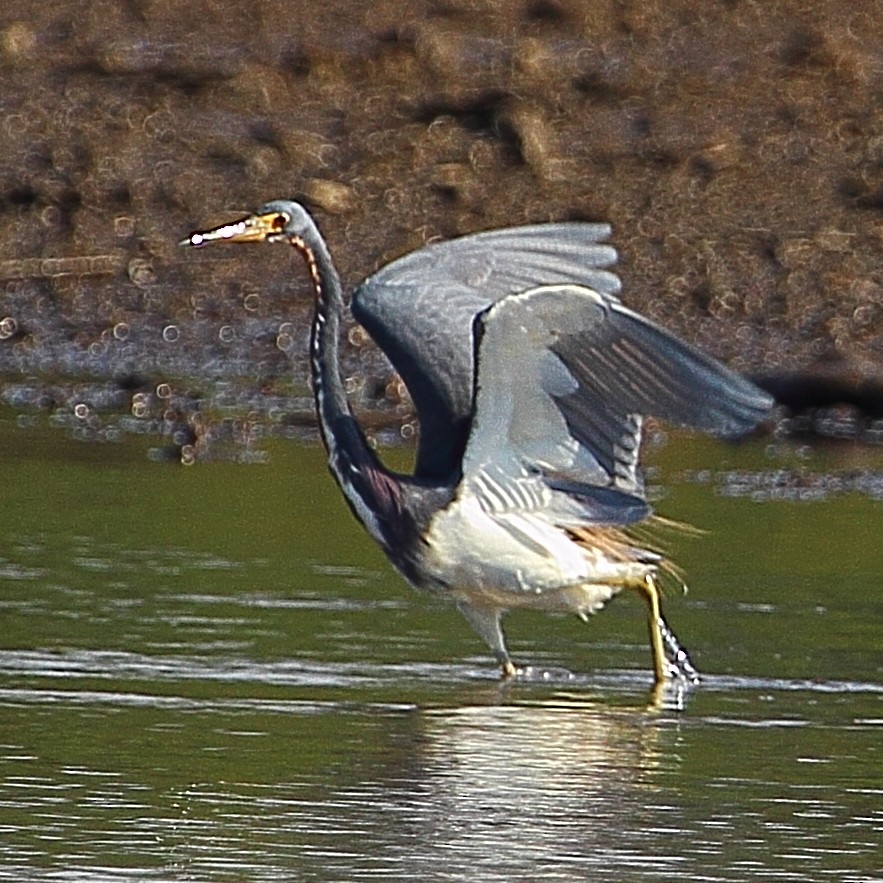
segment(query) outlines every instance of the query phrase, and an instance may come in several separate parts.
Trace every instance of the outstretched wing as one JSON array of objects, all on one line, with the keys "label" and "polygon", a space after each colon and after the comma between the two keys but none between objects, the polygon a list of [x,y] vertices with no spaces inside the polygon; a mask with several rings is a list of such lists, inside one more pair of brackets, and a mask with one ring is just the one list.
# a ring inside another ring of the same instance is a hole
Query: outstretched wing
[{"label": "outstretched wing", "polygon": [[540,505],[548,517],[560,524],[626,524],[648,515],[638,461],[642,416],[656,416],[668,422],[717,434],[744,433],[755,425],[773,404],[770,397],[739,375],[620,304],[618,300],[579,285],[542,286],[500,299],[475,318],[476,378],[473,420],[463,462],[463,482],[470,482],[488,509],[497,512]]},{"label": "outstretched wing", "polygon": [[616,262],[616,250],[599,242],[611,234],[607,224],[555,223],[490,231],[431,245],[396,260],[365,281],[353,295],[352,313],[381,347],[404,380],[417,407],[421,432],[415,473],[419,476],[447,477],[458,470],[471,425],[474,379],[473,325],[476,315],[500,299],[548,283],[580,283],[613,301],[621,286],[617,275],[602,269]]}]

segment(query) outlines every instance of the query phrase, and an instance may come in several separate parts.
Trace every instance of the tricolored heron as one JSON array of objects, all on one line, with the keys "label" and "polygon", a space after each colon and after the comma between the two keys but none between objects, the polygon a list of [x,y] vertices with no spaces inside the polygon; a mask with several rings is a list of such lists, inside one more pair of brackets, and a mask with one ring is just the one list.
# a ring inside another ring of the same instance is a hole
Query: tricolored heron
[{"label": "tricolored heron", "polygon": [[381,347],[406,384],[418,412],[420,431],[414,474],[394,474],[379,461],[351,413],[339,364],[339,338],[344,292],[326,244],[309,212],[297,202],[277,199],[242,220],[189,236],[182,244],[200,247],[219,242],[288,242],[304,257],[316,295],[310,350],[315,403],[330,468],[353,512],[411,584],[450,598],[492,650],[506,677],[516,674],[501,628],[502,613],[518,607],[590,615],[624,587],[638,590],[647,601],[655,677],[658,683],[669,677],[697,678],[696,672],[662,616],[656,577],[666,560],[630,539],[629,527],[650,517],[638,457],[644,416],[721,435],[743,434],[755,426],[771,406],[771,398],[741,376],[624,306],[619,299],[620,280],[607,268],[617,261],[606,224],[554,223],[489,231],[427,246],[390,263],[361,284],[352,295],[352,313]]}]

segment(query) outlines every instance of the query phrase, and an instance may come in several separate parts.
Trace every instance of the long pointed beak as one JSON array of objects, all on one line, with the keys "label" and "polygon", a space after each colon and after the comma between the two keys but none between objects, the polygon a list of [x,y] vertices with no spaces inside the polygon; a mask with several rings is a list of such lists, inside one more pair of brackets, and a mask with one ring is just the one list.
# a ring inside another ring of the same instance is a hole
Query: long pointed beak
[{"label": "long pointed beak", "polygon": [[279,212],[271,212],[264,214],[253,214],[232,223],[220,226],[204,231],[193,232],[186,238],[179,242],[179,246],[201,247],[219,242],[259,242],[278,237],[283,233],[288,220],[287,216]]}]

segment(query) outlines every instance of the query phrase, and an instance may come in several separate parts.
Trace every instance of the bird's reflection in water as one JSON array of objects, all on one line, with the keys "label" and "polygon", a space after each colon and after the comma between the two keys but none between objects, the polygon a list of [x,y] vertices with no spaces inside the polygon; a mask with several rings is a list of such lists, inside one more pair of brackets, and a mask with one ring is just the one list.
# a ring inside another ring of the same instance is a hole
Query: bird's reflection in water
[{"label": "bird's reflection in water", "polygon": [[641,707],[623,707],[588,698],[580,685],[570,694],[535,691],[531,684],[515,684],[501,694],[498,686],[471,687],[444,707],[358,705],[337,708],[333,730],[339,746],[360,744],[360,749],[327,764],[312,777],[296,773],[289,720],[277,759],[288,771],[267,782],[207,782],[176,793],[171,825],[159,826],[166,849],[173,842],[177,861],[191,873],[203,867],[206,856],[221,848],[229,867],[260,869],[266,879],[513,881],[631,879],[642,876],[668,880],[684,870],[677,834],[685,830],[682,803],[677,791],[679,729],[676,715]]},{"label": "bird's reflection in water", "polygon": [[425,713],[422,746],[399,782],[383,782],[383,802],[393,823],[385,831],[390,840],[384,854],[399,870],[421,875],[444,869],[444,879],[472,880],[551,879],[601,879],[599,875],[640,868],[661,873],[668,865],[658,841],[659,829],[677,827],[657,782],[664,766],[672,763],[670,719],[642,710],[606,707],[565,698],[544,705],[474,705]]}]

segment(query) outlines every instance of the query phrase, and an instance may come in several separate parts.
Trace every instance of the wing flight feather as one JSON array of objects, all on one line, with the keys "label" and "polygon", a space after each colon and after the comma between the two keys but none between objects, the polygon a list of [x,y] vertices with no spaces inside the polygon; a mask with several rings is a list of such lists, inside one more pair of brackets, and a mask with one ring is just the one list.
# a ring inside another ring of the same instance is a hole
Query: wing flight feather
[{"label": "wing flight feather", "polygon": [[421,432],[415,473],[422,477],[446,477],[457,472],[469,432],[472,412],[474,379],[473,325],[476,315],[500,299],[546,283],[577,283],[591,287],[613,301],[621,288],[618,277],[605,268],[615,263],[617,255],[612,247],[600,242],[611,234],[607,224],[553,223],[489,231],[427,246],[390,263],[368,279],[353,293],[352,314],[371,334],[405,382],[418,411]]},{"label": "wing flight feather", "polygon": [[511,482],[538,481],[553,495],[544,504],[551,517],[570,524],[576,512],[584,523],[627,524],[648,514],[638,460],[643,416],[655,416],[673,424],[724,435],[748,432],[772,405],[770,397],[739,375],[610,298],[580,285],[545,285],[498,300],[476,318],[476,383],[473,420],[464,458],[463,479],[466,483],[493,467],[498,485],[504,472]]}]

